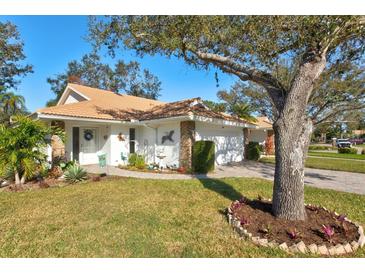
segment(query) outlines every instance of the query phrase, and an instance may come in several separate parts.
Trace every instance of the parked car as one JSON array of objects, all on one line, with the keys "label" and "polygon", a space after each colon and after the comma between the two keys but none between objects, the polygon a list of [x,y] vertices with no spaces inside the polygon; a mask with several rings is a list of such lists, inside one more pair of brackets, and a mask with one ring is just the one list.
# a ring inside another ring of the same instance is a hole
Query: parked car
[{"label": "parked car", "polygon": [[351,148],[352,144],[349,140],[350,139],[337,139],[336,142],[336,146],[339,148],[347,148],[345,147]]}]

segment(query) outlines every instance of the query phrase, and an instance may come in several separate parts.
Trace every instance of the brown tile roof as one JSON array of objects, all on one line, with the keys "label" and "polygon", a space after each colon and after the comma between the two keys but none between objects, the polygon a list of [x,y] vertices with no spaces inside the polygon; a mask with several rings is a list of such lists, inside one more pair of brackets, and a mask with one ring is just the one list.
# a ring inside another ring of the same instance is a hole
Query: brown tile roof
[{"label": "brown tile roof", "polygon": [[90,99],[90,100],[44,108],[36,111],[39,113],[53,115],[68,116],[73,117],[128,121],[132,119],[141,120],[149,120],[183,116],[191,114],[210,118],[214,118],[238,122],[247,122],[239,118],[226,114],[212,111],[203,105],[200,98],[195,98],[169,103],[164,103],[159,101],[121,94],[117,94],[113,92],[75,84],[68,85]]},{"label": "brown tile roof", "polygon": [[262,116],[260,117],[256,117],[256,122],[253,123],[258,126],[260,127],[258,128],[266,128],[266,129],[270,128],[270,129],[272,128],[272,124],[268,118],[269,117]]}]

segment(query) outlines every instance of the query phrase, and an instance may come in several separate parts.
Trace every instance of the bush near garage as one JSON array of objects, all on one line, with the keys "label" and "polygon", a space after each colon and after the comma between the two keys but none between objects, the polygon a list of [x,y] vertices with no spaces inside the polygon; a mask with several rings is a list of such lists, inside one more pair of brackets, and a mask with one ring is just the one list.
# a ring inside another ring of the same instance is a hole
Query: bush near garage
[{"label": "bush near garage", "polygon": [[253,160],[255,161],[259,160],[260,156],[260,146],[258,142],[249,142],[249,144],[247,146],[247,156],[248,160]]},{"label": "bush near garage", "polygon": [[214,170],[215,166],[215,143],[212,141],[197,141],[193,146],[193,157],[192,161],[193,167],[193,171],[197,173],[207,173]]}]

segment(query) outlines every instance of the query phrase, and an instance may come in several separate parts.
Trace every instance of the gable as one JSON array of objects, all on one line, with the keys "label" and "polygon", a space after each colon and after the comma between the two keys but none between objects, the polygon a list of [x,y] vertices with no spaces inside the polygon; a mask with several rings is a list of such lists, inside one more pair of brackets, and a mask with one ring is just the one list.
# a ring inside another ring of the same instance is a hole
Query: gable
[{"label": "gable", "polygon": [[89,101],[90,99],[89,97],[75,89],[72,86],[68,85],[62,94],[59,100],[58,101],[57,106],[64,105],[68,104],[81,102],[85,101]]},{"label": "gable", "polygon": [[65,105],[67,104],[80,102],[88,100],[87,99],[79,94],[73,91],[71,91],[71,93],[70,91],[64,100],[63,104]]}]

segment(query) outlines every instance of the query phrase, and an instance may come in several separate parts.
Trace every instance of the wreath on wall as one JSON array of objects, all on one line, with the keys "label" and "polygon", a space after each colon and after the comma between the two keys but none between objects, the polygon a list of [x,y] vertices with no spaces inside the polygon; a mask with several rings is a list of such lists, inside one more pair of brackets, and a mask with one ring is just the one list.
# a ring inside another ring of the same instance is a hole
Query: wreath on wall
[{"label": "wreath on wall", "polygon": [[93,133],[92,130],[85,130],[84,133],[84,139],[88,141],[92,140],[94,136],[93,137]]}]

